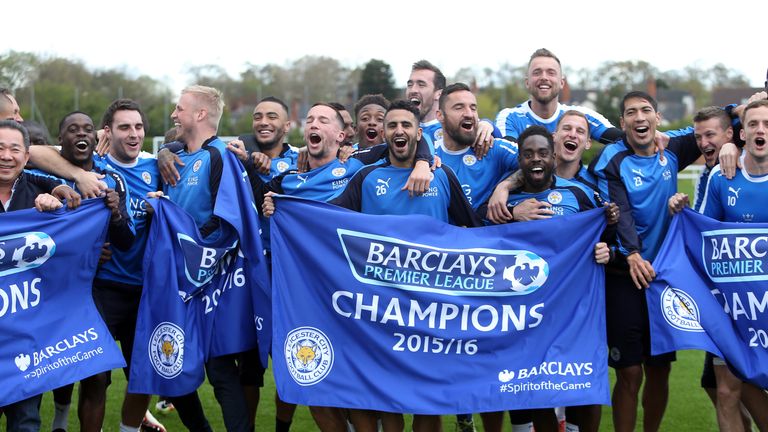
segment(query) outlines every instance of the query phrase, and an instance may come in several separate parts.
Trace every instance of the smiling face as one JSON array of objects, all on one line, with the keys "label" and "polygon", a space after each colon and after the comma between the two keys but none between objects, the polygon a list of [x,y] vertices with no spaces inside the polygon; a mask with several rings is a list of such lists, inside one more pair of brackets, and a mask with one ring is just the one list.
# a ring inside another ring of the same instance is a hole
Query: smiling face
[{"label": "smiling face", "polygon": [[705,163],[708,167],[712,167],[717,164],[719,152],[724,143],[732,142],[733,134],[733,129],[729,126],[723,129],[722,122],[719,118],[711,118],[694,123],[694,135],[697,144],[705,159]]},{"label": "smiling face", "polygon": [[189,143],[194,136],[198,122],[201,117],[201,109],[195,95],[191,93],[182,93],[171,116],[171,118],[177,130],[177,140]]},{"label": "smiling face", "polygon": [[359,147],[366,148],[384,142],[384,119],[386,110],[383,106],[376,104],[368,104],[361,108],[358,114],[357,129],[357,135],[359,139]]},{"label": "smiling face", "polygon": [[258,104],[254,109],[252,126],[255,139],[261,149],[270,149],[282,144],[285,136],[288,132],[290,127],[290,123],[288,119],[288,115],[284,108],[277,102],[266,101]]},{"label": "smiling face", "polygon": [[92,119],[87,115],[80,113],[75,113],[68,116],[64,121],[60,130],[59,137],[59,144],[61,147],[61,156],[74,165],[81,167],[89,167],[92,162],[92,155],[96,145],[96,135],[94,125]]},{"label": "smiling face", "polygon": [[636,152],[646,154],[653,151],[654,141],[656,129],[660,121],[660,115],[654,108],[650,101],[639,97],[632,97],[624,101],[624,110],[620,119],[620,124],[626,135],[626,141]]},{"label": "smiling face", "polygon": [[344,138],[344,133],[342,129],[342,125],[339,120],[337,111],[328,106],[322,105],[316,105],[310,109],[307,115],[304,131],[304,137],[307,147],[309,156],[315,159],[323,162],[331,160],[335,156],[340,144]]},{"label": "smiling face", "polygon": [[436,90],[434,82],[435,78],[435,72],[427,69],[418,69],[412,71],[407,83],[405,94],[406,98],[419,109],[421,121],[432,111],[434,104],[439,96],[439,90]]},{"label": "smiling face", "polygon": [[555,162],[554,154],[547,138],[541,135],[529,135],[524,141],[520,143],[519,164],[523,174],[525,182],[526,191],[531,192],[538,192],[546,189],[551,183],[554,170]]},{"label": "smiling face", "polygon": [[145,134],[144,126],[142,117],[139,111],[131,110],[119,110],[114,112],[112,124],[105,126],[105,132],[108,136],[110,140],[110,155],[114,157],[117,161],[124,163],[131,163],[135,161],[141,151]]},{"label": "smiling face", "polygon": [[392,109],[386,114],[384,122],[384,131],[393,165],[401,167],[409,167],[413,164],[417,143],[421,138],[422,132],[419,126],[419,121],[412,112],[402,109]]},{"label": "smiling face", "polygon": [[477,110],[477,101],[475,96],[469,91],[459,90],[451,93],[446,96],[443,101],[444,107],[438,113],[438,118],[442,124],[444,132],[447,137],[446,140],[452,140],[455,145],[460,148],[465,148],[473,144],[476,140],[478,119]]},{"label": "smiling face", "polygon": [[15,129],[4,127],[0,129],[0,186],[8,187],[12,186],[21,173],[29,158],[29,154],[24,144],[23,136],[21,132]]},{"label": "smiling face", "polygon": [[557,98],[564,84],[560,65],[555,58],[542,56],[533,58],[529,64],[527,76],[525,80],[525,86],[531,96],[531,98],[542,104],[546,104]]},{"label": "smiling face", "polygon": [[590,148],[589,127],[585,117],[571,114],[572,115],[565,115],[561,118],[557,128],[553,136],[555,144],[555,152],[557,156],[557,161],[566,163],[580,161],[584,151]]}]

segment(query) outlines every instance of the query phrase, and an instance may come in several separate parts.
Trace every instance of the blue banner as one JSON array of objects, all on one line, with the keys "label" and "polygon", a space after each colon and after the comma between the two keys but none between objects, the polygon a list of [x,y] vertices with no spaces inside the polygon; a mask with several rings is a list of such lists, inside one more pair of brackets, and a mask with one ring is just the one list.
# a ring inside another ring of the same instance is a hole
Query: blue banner
[{"label": "blue banner", "polygon": [[762,388],[768,387],[768,224],[749,224],[720,222],[686,209],[674,218],[662,248],[653,264],[658,275],[647,291],[648,307],[651,324],[653,354],[683,349],[703,349],[725,358],[736,374]]},{"label": "blue banner", "polygon": [[221,153],[223,165],[213,213],[221,219],[220,230],[202,239],[192,217],[181,208],[167,199],[148,201],[155,209],[144,258],[144,285],[137,324],[128,389],[132,392],[176,396],[186,394],[196,389],[204,380],[204,363],[208,358],[247,351],[258,345],[262,364],[266,365],[271,339],[271,304],[268,274],[259,233],[259,223],[248,178],[241,164],[233,154],[214,142],[213,147]]},{"label": "blue banner", "polygon": [[[254,324],[250,290],[244,275],[244,260],[237,232],[229,224],[222,224],[218,237],[202,239],[192,217],[174,203],[166,199],[147,200],[155,208],[144,258],[144,287],[139,310],[129,383],[129,392],[176,396],[186,394],[196,389],[204,380],[204,362],[211,357],[242,351],[255,345],[256,331]],[[225,311],[232,318],[224,324],[219,311]],[[231,323],[238,323],[228,328],[225,336],[217,333]],[[250,341],[251,345],[243,347],[244,342]]]},{"label": "blue banner", "polygon": [[0,214],[0,349],[3,353],[0,365],[0,407],[66,385],[107,370],[125,366],[122,355],[93,303],[91,292],[92,284],[102,245],[105,239],[109,214],[101,199],[87,200],[75,211],[63,209],[42,213],[32,209]]},{"label": "blue banner", "polygon": [[355,213],[322,203],[279,196],[271,223],[273,262],[273,308],[274,312],[273,367],[280,398],[291,403],[429,414],[494,411],[512,409],[609,403],[604,304],[604,270],[594,262],[593,251],[605,223],[602,209],[550,220],[471,229],[451,226],[425,216],[380,216]]}]

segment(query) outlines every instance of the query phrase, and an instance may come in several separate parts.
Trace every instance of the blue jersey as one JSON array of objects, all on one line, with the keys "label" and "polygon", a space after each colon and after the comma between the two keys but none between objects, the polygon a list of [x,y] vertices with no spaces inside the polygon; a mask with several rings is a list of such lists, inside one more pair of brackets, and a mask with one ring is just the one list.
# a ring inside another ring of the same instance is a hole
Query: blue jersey
[{"label": "blue jersey", "polygon": [[180,178],[176,186],[164,185],[164,193],[174,202],[184,209],[194,220],[203,235],[207,236],[219,228],[219,220],[212,215],[223,168],[222,153],[226,151],[226,145],[217,137],[212,137],[206,141],[200,149],[192,153],[188,153],[185,148],[176,153],[184,164],[179,171]]},{"label": "blue jersey", "polygon": [[407,191],[401,190],[411,173],[411,169],[395,167],[390,164],[367,166],[354,176],[343,193],[330,203],[366,214],[393,215],[401,215],[420,214],[430,216],[447,223],[466,226],[481,226],[466,199],[458,181],[449,168],[445,167],[436,170],[428,191],[415,197],[410,197]]},{"label": "blue jersey", "polygon": [[[297,168],[298,153],[298,149],[284,142],[280,154],[276,157],[271,159],[270,170],[270,174],[265,174],[260,171],[257,173],[264,182],[269,182],[272,178],[285,172]],[[244,135],[238,137],[245,145],[248,154],[255,151],[259,152],[261,151],[257,144],[253,135]],[[252,159],[250,159],[244,164],[250,175],[254,175],[249,164],[252,164]]]},{"label": "blue jersey", "polygon": [[530,107],[530,101],[526,101],[516,107],[503,109],[498,114],[496,120],[496,126],[500,131],[502,137],[516,141],[518,140],[520,134],[528,127],[532,125],[539,125],[545,127],[550,133],[554,133],[559,119],[567,110],[576,110],[583,113],[587,118],[589,125],[589,133],[593,140],[601,141],[605,132],[611,128],[615,129],[611,123],[604,117],[595,111],[585,107],[559,104],[557,109],[552,117],[545,119],[540,117],[533,112]]},{"label": "blue jersey", "polygon": [[511,207],[515,206],[524,201],[531,198],[551,204],[551,209],[554,213],[554,216],[563,216],[573,214],[591,209],[596,208],[597,204],[594,199],[594,194],[585,192],[583,185],[577,182],[564,179],[554,175],[554,180],[550,188],[544,191],[534,193],[524,192],[522,188],[511,192],[508,198],[507,205]]},{"label": "blue jersey", "polygon": [[649,156],[642,156],[635,154],[631,147],[622,140],[615,144],[606,146],[592,162],[589,169],[597,178],[601,195],[618,205],[621,213],[618,225],[618,238],[621,252],[625,255],[638,251],[643,258],[650,261],[654,259],[666,234],[671,218],[667,209],[667,201],[677,190],[677,173],[696,160],[701,154],[690,127],[688,133],[672,137],[662,159],[659,153]]},{"label": "blue jersey", "polygon": [[700,175],[697,183],[695,189],[695,197],[693,206],[693,210],[699,212],[703,203],[704,197],[707,187],[709,176],[712,170],[712,167],[705,166]]},{"label": "blue jersey", "polygon": [[103,264],[99,268],[98,278],[109,280],[131,285],[142,285],[143,279],[143,273],[142,262],[146,245],[148,229],[148,224],[146,208],[146,197],[149,192],[160,190],[160,178],[155,157],[148,153],[141,152],[135,162],[128,164],[121,163],[108,155],[103,158],[94,156],[96,162],[121,174],[127,183],[129,192],[127,209],[133,220],[136,233],[136,238],[131,248],[126,251],[114,250],[111,259]]},{"label": "blue jersey", "polygon": [[263,201],[263,193],[267,191],[319,201],[328,201],[339,195],[344,189],[354,174],[364,166],[359,160],[350,158],[345,164],[336,159],[324,165],[303,173],[299,173],[295,170],[289,171],[273,179],[261,188],[254,188],[254,195],[259,195],[257,202]]},{"label": "blue jersey", "polygon": [[729,180],[722,174],[719,165],[712,169],[706,188],[706,192],[699,212],[717,220],[729,222],[763,223],[768,222],[768,188],[768,175],[752,176],[744,169],[738,169],[733,179]]},{"label": "blue jersey", "polygon": [[460,182],[468,201],[473,208],[477,208],[483,203],[489,199],[496,185],[508,175],[518,169],[518,149],[516,144],[502,139],[494,139],[494,145],[482,160],[477,159],[471,146],[459,151],[450,151],[442,145],[442,140],[438,141],[435,152],[440,158],[443,164],[451,168]]},{"label": "blue jersey", "polygon": [[431,154],[434,155],[434,152],[437,142],[442,140],[443,134],[443,130],[442,125],[436,118],[430,121],[425,123],[420,123],[423,138],[427,143]]}]

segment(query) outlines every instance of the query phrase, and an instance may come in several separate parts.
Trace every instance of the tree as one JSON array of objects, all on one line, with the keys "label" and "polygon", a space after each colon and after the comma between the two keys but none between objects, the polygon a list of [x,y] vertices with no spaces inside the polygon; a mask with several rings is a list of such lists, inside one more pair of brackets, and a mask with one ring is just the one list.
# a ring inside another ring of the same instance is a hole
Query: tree
[{"label": "tree", "polygon": [[388,99],[394,99],[398,93],[394,86],[394,80],[390,65],[382,60],[375,59],[371,59],[363,67],[358,88],[358,94],[360,97],[367,94],[382,94]]},{"label": "tree", "polygon": [[13,90],[25,86],[30,80],[34,80],[35,76],[35,72],[38,66],[39,62],[38,58],[34,55],[30,53],[11,51],[6,54],[0,56],[0,87],[7,87]]}]

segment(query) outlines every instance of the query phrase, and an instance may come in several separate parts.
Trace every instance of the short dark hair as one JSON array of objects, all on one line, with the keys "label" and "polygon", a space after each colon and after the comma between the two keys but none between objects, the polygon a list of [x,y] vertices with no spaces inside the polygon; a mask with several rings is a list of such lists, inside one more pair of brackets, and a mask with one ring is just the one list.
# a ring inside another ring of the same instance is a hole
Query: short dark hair
[{"label": "short dark hair", "polygon": [[387,114],[391,111],[396,110],[404,110],[412,113],[416,120],[416,124],[419,125],[420,114],[419,109],[414,105],[410,101],[402,99],[398,99],[390,103],[388,108],[386,112]]},{"label": "short dark hair", "polygon": [[553,58],[558,64],[562,72],[562,66],[560,61],[558,57],[553,53],[549,50],[545,48],[539,48],[532,54],[530,58],[528,64],[528,68],[535,58],[542,57],[546,57]]},{"label": "short dark hair", "polygon": [[345,123],[343,118],[340,113],[339,109],[335,106],[333,102],[330,103],[326,102],[318,102],[314,104],[313,104],[311,108],[318,106],[325,106],[330,108],[333,109],[336,114],[336,117],[340,127],[343,130],[345,127]]},{"label": "short dark hair", "polygon": [[518,147],[520,152],[522,152],[522,148],[526,139],[533,136],[543,136],[547,141],[550,149],[554,150],[554,140],[552,135],[545,127],[538,125],[533,125],[528,127],[522,132],[518,138]]},{"label": "short dark hair", "polygon": [[729,114],[722,108],[718,106],[709,106],[701,109],[694,115],[693,122],[696,123],[706,121],[714,118],[718,119],[721,127],[725,131],[731,124],[731,119]]},{"label": "short dark hair", "polygon": [[649,94],[645,92],[641,91],[631,91],[622,98],[620,106],[620,116],[623,117],[625,108],[626,101],[630,99],[635,98],[643,99],[649,102],[655,111],[658,111],[657,101]]},{"label": "short dark hair", "polygon": [[177,141],[178,131],[177,127],[173,126],[165,132],[164,137],[163,144],[167,144],[172,142]]},{"label": "short dark hair", "polygon": [[37,122],[29,120],[26,120],[20,123],[26,128],[29,133],[30,139],[30,145],[50,145],[50,139],[49,134],[47,128],[43,125]]},{"label": "short dark hair", "polygon": [[259,101],[256,105],[257,106],[262,103],[265,102],[271,102],[279,104],[285,110],[286,114],[286,116],[290,117],[290,111],[286,103],[282,100],[276,97],[272,96],[267,96]]},{"label": "short dark hair", "polygon": [[0,129],[11,129],[19,131],[22,134],[24,147],[28,150],[30,146],[30,141],[29,134],[26,128],[22,125],[14,120],[0,120]]},{"label": "short dark hair", "polygon": [[430,62],[422,59],[416,62],[412,65],[412,71],[421,70],[429,70],[434,72],[434,78],[433,83],[436,90],[444,89],[446,86],[446,78],[439,68]]},{"label": "short dark hair", "polygon": [[145,131],[148,130],[149,126],[146,117],[139,104],[135,100],[124,98],[122,99],[118,99],[112,102],[107,108],[102,118],[100,125],[102,129],[107,126],[111,127],[114,120],[114,114],[118,111],[124,110],[131,111],[136,111],[140,114]]},{"label": "short dark hair", "polygon": [[381,94],[367,94],[360,98],[357,102],[354,107],[355,118],[357,119],[359,113],[365,106],[373,104],[383,107],[386,112],[391,102]]},{"label": "short dark hair", "polygon": [[328,104],[338,111],[348,111],[348,110],[344,105],[339,102],[329,102]]},{"label": "short dark hair", "polygon": [[89,114],[86,113],[82,111],[76,110],[68,113],[62,118],[59,124],[58,129],[59,134],[61,133],[65,123],[68,118],[74,115],[81,114],[86,116],[92,119]]},{"label": "short dark hair", "polygon": [[468,85],[459,82],[449,85],[443,89],[438,101],[438,106],[441,111],[444,110],[444,105],[448,95],[455,92],[462,91],[471,91]]}]

